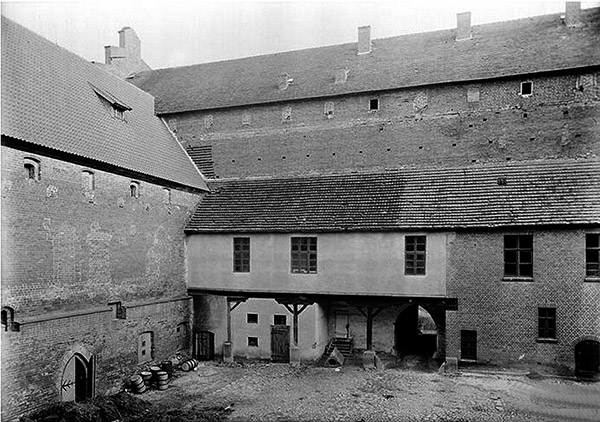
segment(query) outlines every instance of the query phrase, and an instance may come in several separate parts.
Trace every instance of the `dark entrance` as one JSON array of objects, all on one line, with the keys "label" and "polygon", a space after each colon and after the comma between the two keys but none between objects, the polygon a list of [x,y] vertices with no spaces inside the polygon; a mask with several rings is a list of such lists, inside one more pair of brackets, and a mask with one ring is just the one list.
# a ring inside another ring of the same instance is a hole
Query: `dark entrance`
[{"label": "dark entrance", "polygon": [[281,325],[271,325],[271,355],[272,361],[277,362],[289,362],[290,338],[290,327]]},{"label": "dark entrance", "polygon": [[437,327],[432,317],[423,307],[416,305],[410,305],[401,312],[398,317],[395,324],[395,338],[396,350],[400,356],[411,355],[420,355],[432,358],[437,349]]},{"label": "dark entrance", "polygon": [[94,376],[93,369],[93,358],[88,361],[81,355],[76,352],[69,360],[64,368],[61,383],[61,401],[74,401],[79,402],[87,399],[93,397]]},{"label": "dark entrance", "polygon": [[192,355],[195,359],[202,360],[214,360],[214,333],[207,331],[200,331],[194,333],[193,344],[193,348]]},{"label": "dark entrance", "polygon": [[593,340],[585,340],[578,343],[575,348],[575,372],[578,377],[587,378],[594,378],[600,376],[600,342]]}]

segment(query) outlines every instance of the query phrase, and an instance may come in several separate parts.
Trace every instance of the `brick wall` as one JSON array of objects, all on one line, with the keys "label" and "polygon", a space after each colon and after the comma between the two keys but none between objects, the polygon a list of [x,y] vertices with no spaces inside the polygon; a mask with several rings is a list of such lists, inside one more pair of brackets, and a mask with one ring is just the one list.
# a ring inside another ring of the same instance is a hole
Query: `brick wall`
[{"label": "brick wall", "polygon": [[[499,363],[519,361],[552,365],[563,365],[572,370],[574,366],[574,348],[576,343],[586,336],[600,337],[600,313],[597,308],[600,301],[600,283],[585,281],[585,230],[565,230],[547,231],[537,230],[533,232],[533,281],[503,281],[503,232],[473,233],[459,233],[449,244],[448,279],[447,284],[449,296],[458,298],[459,310],[447,313],[447,356],[460,356],[460,330],[477,330],[477,355],[479,361]],[[542,343],[536,341],[538,334],[538,307],[556,306],[557,343]]]},{"label": "brick wall", "polygon": [[[176,330],[179,324],[191,322],[185,277],[184,226],[199,199],[198,195],[171,189],[170,201],[162,186],[140,181],[140,198],[131,198],[129,178],[2,146],[2,305],[15,309],[15,321],[21,324],[19,332],[2,332],[2,420],[9,420],[26,411],[30,411],[60,397],[60,380],[64,367],[62,358],[78,347],[88,350],[96,359],[96,394],[102,394],[121,385],[123,379],[137,369],[138,335],[145,331],[154,331],[155,359],[164,359],[181,347],[185,330]],[[34,158],[40,162],[40,180],[27,180],[23,165],[24,157]],[[119,300],[127,309],[127,320],[116,319],[107,303]],[[88,189],[82,169],[93,171],[95,188]]]},{"label": "brick wall", "polygon": [[[598,114],[600,95],[596,74],[570,74],[528,78],[533,84],[533,96],[525,97],[520,96],[520,83],[525,79],[511,79],[476,83],[453,84],[359,95],[177,114],[165,116],[177,133],[179,140],[186,146],[211,146],[216,176],[221,178],[274,174],[288,174],[349,169],[396,167],[409,164],[468,164],[475,161],[536,159],[550,157],[578,157],[600,153],[599,132],[595,119]],[[379,98],[379,111],[369,112],[370,98]],[[334,115],[328,119],[324,112],[327,102],[333,102]],[[290,121],[282,121],[282,114],[285,107],[291,107]],[[469,91],[479,93],[479,101],[469,102],[467,98]],[[250,115],[250,124],[244,124],[244,114]]]}]

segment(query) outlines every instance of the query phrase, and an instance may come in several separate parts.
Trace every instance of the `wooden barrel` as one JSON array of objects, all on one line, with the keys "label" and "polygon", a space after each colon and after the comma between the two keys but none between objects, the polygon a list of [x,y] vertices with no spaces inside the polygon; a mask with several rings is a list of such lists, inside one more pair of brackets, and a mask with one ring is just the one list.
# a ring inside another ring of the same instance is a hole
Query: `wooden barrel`
[{"label": "wooden barrel", "polygon": [[167,373],[170,379],[172,377],[173,373],[173,363],[169,360],[161,362],[161,369]]},{"label": "wooden barrel", "polygon": [[146,391],[146,386],[143,379],[140,375],[135,375],[130,378],[130,379],[132,386],[132,391],[135,393],[140,394]]},{"label": "wooden barrel", "polygon": [[158,366],[152,366],[151,365],[150,370],[152,374],[151,383],[156,383],[158,379],[157,377],[157,373],[163,370]]},{"label": "wooden barrel", "polygon": [[149,386],[151,383],[153,374],[149,371],[142,371],[140,374],[146,386]]},{"label": "wooden barrel", "polygon": [[186,372],[192,370],[197,367],[199,363],[198,360],[194,359],[189,359],[181,364],[181,369]]},{"label": "wooden barrel", "polygon": [[159,371],[157,374],[157,385],[159,390],[164,390],[167,388],[168,380],[168,376],[167,372],[163,371]]}]

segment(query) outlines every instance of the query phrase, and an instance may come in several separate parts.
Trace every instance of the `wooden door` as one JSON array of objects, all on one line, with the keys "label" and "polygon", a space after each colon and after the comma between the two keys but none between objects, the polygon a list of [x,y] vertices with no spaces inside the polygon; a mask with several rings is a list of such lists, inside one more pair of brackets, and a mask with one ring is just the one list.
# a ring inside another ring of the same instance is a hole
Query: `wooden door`
[{"label": "wooden door", "polygon": [[87,361],[84,357],[79,354],[74,354],[69,360],[63,369],[63,373],[61,381],[61,401],[74,401],[79,402],[84,400],[93,396],[93,375],[93,363]]},{"label": "wooden door", "polygon": [[290,338],[290,326],[275,325],[271,325],[271,357],[272,361],[277,362],[289,362]]},{"label": "wooden door", "polygon": [[575,359],[576,375],[581,377],[592,378],[598,376],[600,373],[600,343],[593,340],[585,340],[578,343],[575,348]]},{"label": "wooden door", "polygon": [[349,337],[349,313],[335,313],[335,338],[345,338]]},{"label": "wooden door", "polygon": [[195,359],[202,360],[214,360],[214,333],[207,331],[200,331],[194,333],[193,340],[193,348],[192,355]]}]

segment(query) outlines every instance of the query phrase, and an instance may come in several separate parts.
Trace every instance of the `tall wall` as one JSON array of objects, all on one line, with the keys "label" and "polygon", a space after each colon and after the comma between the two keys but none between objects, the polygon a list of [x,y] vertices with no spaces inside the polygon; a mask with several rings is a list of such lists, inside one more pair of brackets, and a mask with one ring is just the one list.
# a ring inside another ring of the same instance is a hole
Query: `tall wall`
[{"label": "tall wall", "polygon": [[[395,167],[408,164],[429,165],[437,164],[464,165],[476,162],[535,159],[553,157],[582,157],[600,154],[600,129],[596,121],[599,114],[600,91],[598,71],[589,71],[469,83],[459,83],[319,99],[164,115],[184,146],[203,149],[204,161],[210,161],[211,151],[215,175],[220,178],[330,171],[334,170]],[[521,81],[532,81],[533,96],[520,96]],[[379,111],[369,111],[369,99],[379,99]],[[326,115],[327,102],[333,106],[333,115]],[[289,120],[283,117],[289,111]]]},{"label": "tall wall", "polygon": [[[60,399],[61,357],[80,349],[94,356],[96,364],[96,393],[101,394],[120,385],[124,376],[135,370],[138,362],[138,335],[145,331],[154,331],[154,358],[163,359],[182,347],[189,327],[190,309],[185,280],[184,225],[199,199],[198,195],[172,189],[170,202],[162,186],[140,181],[141,193],[139,198],[130,197],[130,178],[2,146],[2,306],[14,309],[14,320],[20,324],[20,332],[7,331],[2,333],[2,416],[8,420],[22,412],[34,410],[52,400]],[[30,180],[25,177],[24,157],[39,160],[40,180]],[[119,301],[127,310],[126,319],[118,319],[108,303]],[[95,189],[90,189],[83,169],[94,172]]]},{"label": "tall wall", "polygon": [[[522,361],[536,363],[563,365],[573,369],[575,344],[588,335],[600,341],[600,284],[585,279],[585,230],[533,230],[533,237],[533,281],[503,281],[503,236],[508,232],[459,232],[449,243],[448,272],[448,296],[458,298],[459,310],[447,313],[447,355],[460,357],[460,330],[477,330],[477,356],[480,361],[497,363]],[[556,307],[557,342],[538,342],[538,307]]]}]

